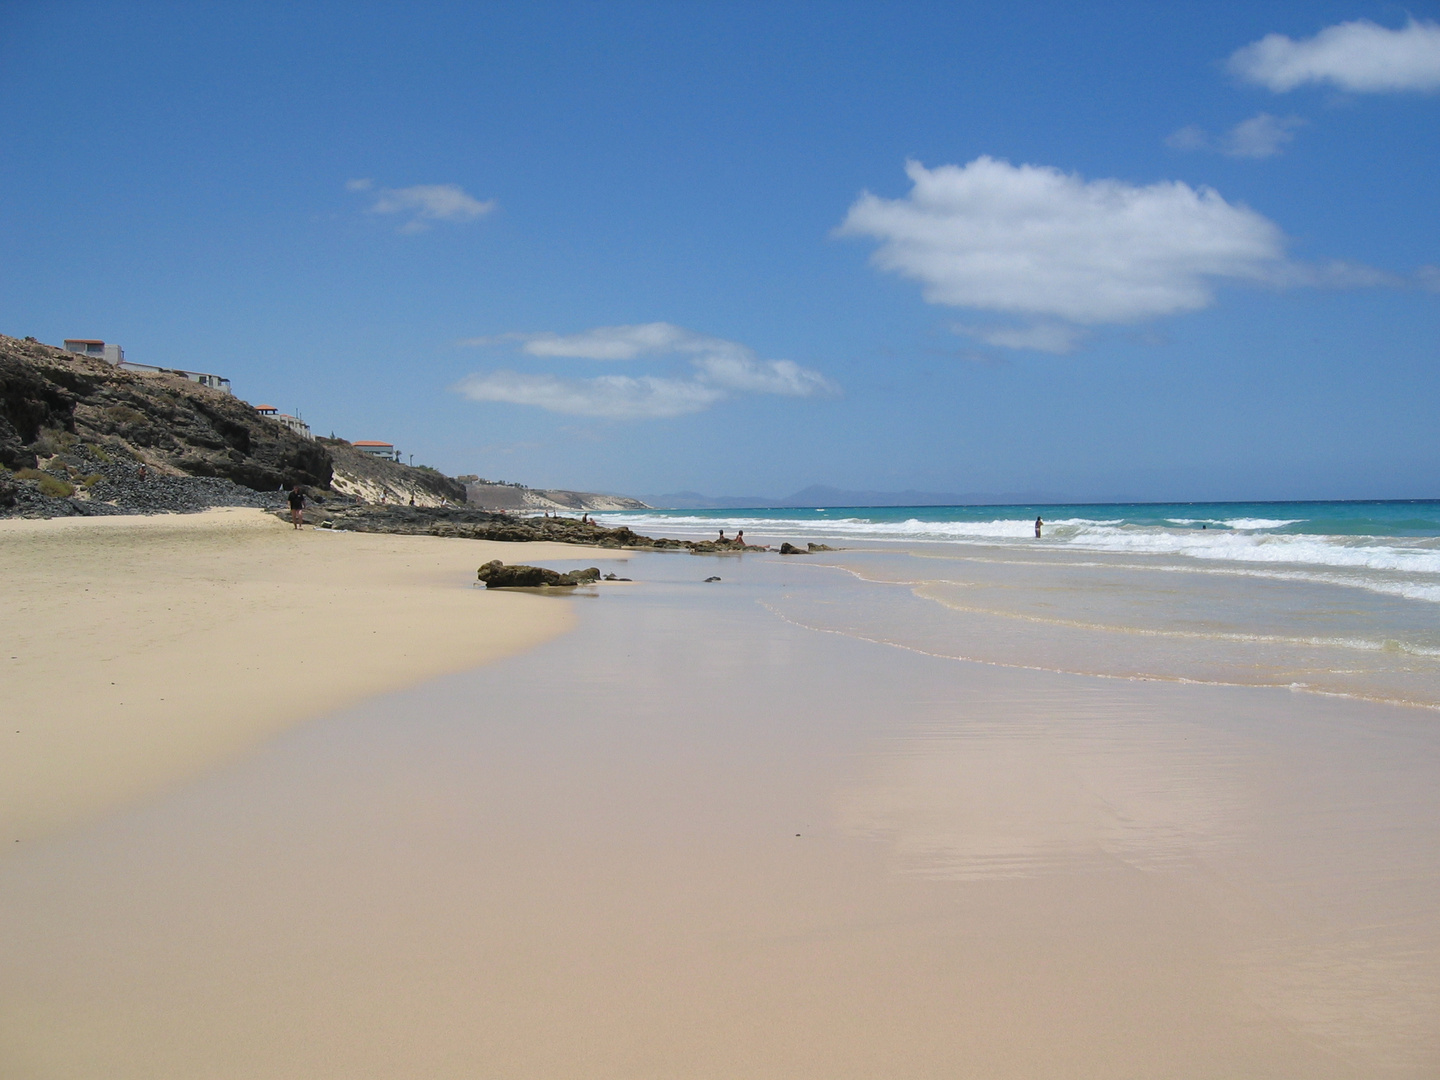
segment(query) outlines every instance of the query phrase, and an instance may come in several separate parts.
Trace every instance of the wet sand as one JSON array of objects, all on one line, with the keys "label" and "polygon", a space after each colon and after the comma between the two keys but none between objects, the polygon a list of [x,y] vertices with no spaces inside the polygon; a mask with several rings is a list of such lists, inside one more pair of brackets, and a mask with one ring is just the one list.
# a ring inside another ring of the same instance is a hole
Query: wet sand
[{"label": "wet sand", "polygon": [[778,596],[849,599],[827,576],[772,559],[707,560],[679,555],[636,557],[637,586],[566,599],[580,626],[526,653],[357,705],[281,734],[247,757],[164,797],[0,859],[0,1075],[32,1077],[1037,1077],[1430,1077],[1440,1066],[1440,731],[1427,711],[1262,689],[1123,682],[965,663],[794,626],[761,605]]},{"label": "wet sand", "polygon": [[0,657],[0,714],[9,722],[0,732],[0,842],[8,847],[56,832],[213,768],[292,724],[381,693],[522,651],[571,627],[570,609],[471,588],[476,567],[491,558],[559,559],[562,566],[584,566],[617,553],[556,545],[495,544],[434,538],[299,531],[261,511],[235,508],[196,515],[0,521],[0,606],[6,611],[7,639]]}]

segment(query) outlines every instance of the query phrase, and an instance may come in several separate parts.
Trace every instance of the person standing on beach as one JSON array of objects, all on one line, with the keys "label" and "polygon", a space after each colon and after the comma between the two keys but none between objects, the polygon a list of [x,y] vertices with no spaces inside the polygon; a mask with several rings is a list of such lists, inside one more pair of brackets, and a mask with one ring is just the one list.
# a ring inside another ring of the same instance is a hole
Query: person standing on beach
[{"label": "person standing on beach", "polygon": [[1041,538],[1041,533],[1043,522],[1040,516],[1037,515],[1034,526],[1035,534],[1035,538]]},{"label": "person standing on beach", "polygon": [[288,502],[290,507],[293,526],[298,530],[303,527],[303,511],[306,500],[297,483],[292,488],[288,496]]}]

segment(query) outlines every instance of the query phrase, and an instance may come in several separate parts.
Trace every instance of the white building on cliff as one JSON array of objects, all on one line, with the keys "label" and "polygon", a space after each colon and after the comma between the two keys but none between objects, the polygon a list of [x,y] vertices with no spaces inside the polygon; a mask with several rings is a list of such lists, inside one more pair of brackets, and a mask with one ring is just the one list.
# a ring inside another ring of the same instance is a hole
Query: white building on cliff
[{"label": "white building on cliff", "polygon": [[309,425],[300,418],[288,414],[280,413],[276,407],[262,404],[254,407],[258,414],[277,421],[302,437],[309,439],[313,437]]},{"label": "white building on cliff", "polygon": [[123,349],[117,344],[95,339],[64,339],[63,346],[66,351],[103,360],[121,369],[144,375],[168,375],[181,377],[196,383],[228,394],[233,393],[229,379],[215,374],[135,363],[125,360]]}]

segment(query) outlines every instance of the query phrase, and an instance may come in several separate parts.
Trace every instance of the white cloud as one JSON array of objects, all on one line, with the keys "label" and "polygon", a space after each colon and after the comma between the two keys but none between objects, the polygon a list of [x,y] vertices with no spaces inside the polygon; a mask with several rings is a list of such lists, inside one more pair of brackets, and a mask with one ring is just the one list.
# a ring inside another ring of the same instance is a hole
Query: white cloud
[{"label": "white cloud", "polygon": [[881,268],[919,281],[928,302],[1083,324],[1121,323],[1204,308],[1212,302],[1214,280],[1270,281],[1284,264],[1284,238],[1277,226],[1251,209],[1228,203],[1215,191],[1172,181],[1137,187],[1118,180],[1086,180],[1053,168],[1012,164],[985,156],[963,165],[928,169],[913,160],[905,168],[914,186],[906,197],[888,200],[866,192],[852,206],[837,233],[873,237],[881,242],[871,261]]},{"label": "white cloud", "polygon": [[1022,327],[994,326],[972,327],[958,324],[953,327],[954,331],[998,347],[1021,350],[1030,350],[1062,355],[1072,353],[1087,335],[1080,327],[1061,323],[1041,322]]},{"label": "white cloud", "polygon": [[1440,23],[1411,20],[1400,30],[1391,30],[1364,19],[1327,27],[1311,38],[1297,41],[1275,32],[1238,50],[1228,59],[1231,72],[1245,80],[1282,93],[1307,83],[1327,83],[1355,92],[1420,91],[1440,89]]},{"label": "white cloud", "polygon": [[1284,145],[1294,139],[1293,130],[1308,123],[1304,118],[1296,116],[1276,117],[1267,113],[1261,113],[1238,124],[1222,137],[1216,137],[1194,125],[1184,127],[1173,133],[1165,140],[1166,145],[1179,150],[1212,150],[1232,157],[1263,158],[1279,154]]},{"label": "white cloud", "polygon": [[599,360],[635,360],[643,357],[688,356],[693,373],[687,377],[623,376],[576,378],[506,371],[471,376],[456,387],[471,399],[533,405],[557,412],[623,419],[676,416],[701,410],[737,394],[765,394],[798,397],[838,394],[838,387],[821,374],[788,360],[763,360],[742,343],[705,335],[668,323],[657,323],[596,327],[570,336],[553,333],[517,334],[467,339],[460,344],[487,346],[518,342],[523,352],[536,357]]},{"label": "white cloud", "polygon": [[565,378],[550,374],[528,374],[507,371],[473,375],[461,381],[455,389],[473,401],[496,402],[534,406],[558,413],[618,419],[667,418],[701,411],[727,397],[725,390],[695,380],[657,377],[604,376],[584,379]]},{"label": "white cloud", "polygon": [[1294,139],[1293,130],[1307,123],[1303,118],[1294,116],[1276,117],[1266,113],[1261,113],[1236,125],[1220,145],[1221,152],[1232,157],[1263,158],[1277,155],[1283,146]]},{"label": "white cloud", "polygon": [[1166,145],[1174,149],[1189,151],[1211,149],[1215,148],[1215,138],[1203,129],[1195,125],[1189,125],[1174,132],[1164,140]]},{"label": "white cloud", "polygon": [[697,378],[707,384],[738,392],[801,397],[830,395],[836,392],[836,386],[818,372],[803,368],[789,360],[766,361],[743,355],[716,353],[701,357],[694,362],[698,372]]},{"label": "white cloud", "polygon": [[[411,233],[425,231],[436,221],[462,222],[476,219],[493,211],[497,205],[495,200],[476,200],[456,184],[433,184],[394,189],[386,188],[380,189],[375,202],[368,211],[375,214],[413,214],[401,228],[400,232]],[[364,191],[373,187],[370,180],[353,180],[346,183],[347,190]]]},{"label": "white cloud", "polygon": [[524,341],[523,350],[530,355],[605,360],[631,360],[643,355],[677,352],[692,352],[707,348],[734,348],[736,343],[707,337],[668,323],[657,322],[645,324],[597,327],[577,334],[563,335],[548,333],[514,336]]}]

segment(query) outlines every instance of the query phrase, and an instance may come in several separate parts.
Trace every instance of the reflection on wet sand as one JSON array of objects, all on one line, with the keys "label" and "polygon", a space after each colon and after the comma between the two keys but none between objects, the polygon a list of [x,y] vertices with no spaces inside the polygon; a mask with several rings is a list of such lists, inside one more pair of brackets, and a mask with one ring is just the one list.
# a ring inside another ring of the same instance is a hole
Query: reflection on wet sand
[{"label": "reflection on wet sand", "polygon": [[1081,694],[1053,702],[1037,717],[1038,700],[989,703],[995,715],[956,724],[951,731],[915,731],[872,759],[869,774],[841,798],[839,818],[853,835],[885,839],[893,848],[898,868],[906,872],[954,880],[1100,871],[1115,863],[1142,870],[1188,868],[1235,845],[1248,811],[1245,788],[1234,772],[1237,748],[1195,726],[1160,723],[1120,706],[1113,694]]},{"label": "reflection on wet sand", "polygon": [[1440,1059],[1440,849],[1436,845],[1435,736],[1419,714],[1234,689],[1099,685],[1051,687],[1036,679],[1008,681],[1012,697],[972,696],[949,720],[898,734],[860,760],[851,783],[836,796],[837,819],[850,834],[883,842],[896,872],[941,880],[1057,879],[1072,883],[1097,876],[1138,873],[1172,878],[1205,895],[1224,924],[1225,960],[1243,997],[1365,1074],[1422,1075]]},{"label": "reflection on wet sand", "polygon": [[1430,1078],[1440,1063],[1439,733],[1426,712],[1274,691],[1120,682],[968,664],[799,628],[760,606],[813,587],[796,567],[734,560],[720,589],[686,556],[634,562],[639,585],[583,605],[581,630],[521,657],[374,702],[288,734],[242,765],[111,821],[0,860],[0,1074],[30,1078],[295,1077],[875,1078]]}]

